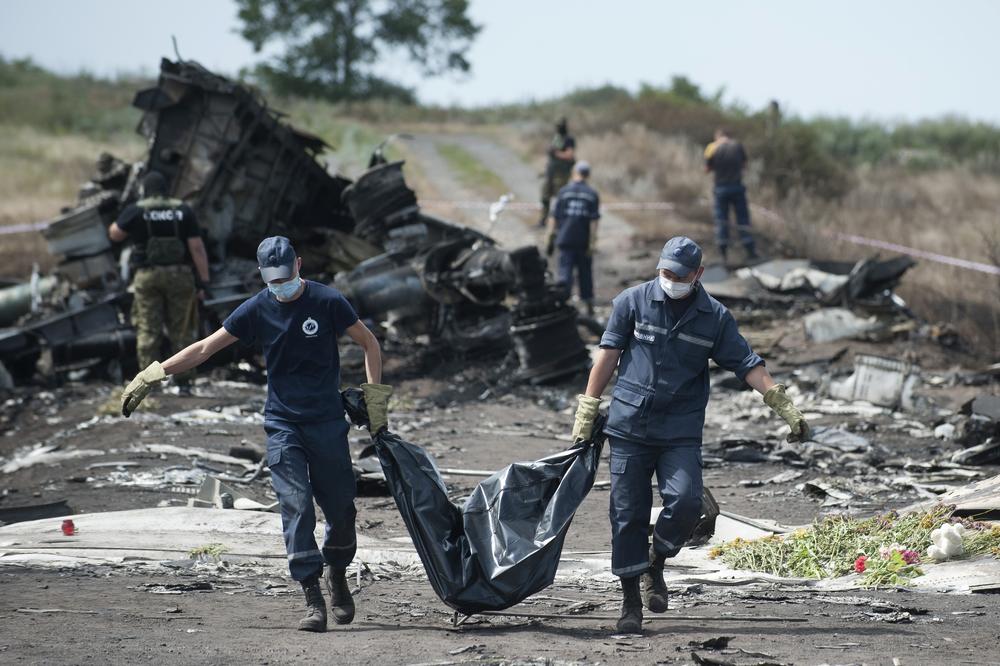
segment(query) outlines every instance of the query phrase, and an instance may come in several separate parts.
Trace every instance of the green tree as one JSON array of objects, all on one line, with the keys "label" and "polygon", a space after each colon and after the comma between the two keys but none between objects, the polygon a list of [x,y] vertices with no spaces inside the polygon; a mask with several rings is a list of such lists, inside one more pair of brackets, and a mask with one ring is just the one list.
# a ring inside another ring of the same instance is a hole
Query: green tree
[{"label": "green tree", "polygon": [[270,61],[260,64],[255,70],[258,77],[278,93],[322,97],[333,100],[353,100],[384,97],[413,101],[413,91],[375,74],[374,64],[385,55],[404,56],[417,65],[425,76],[435,76],[450,72],[468,72],[470,65],[465,55],[480,28],[467,17],[468,0],[237,0],[240,33],[258,53],[269,43],[278,42],[284,45],[284,51]]}]

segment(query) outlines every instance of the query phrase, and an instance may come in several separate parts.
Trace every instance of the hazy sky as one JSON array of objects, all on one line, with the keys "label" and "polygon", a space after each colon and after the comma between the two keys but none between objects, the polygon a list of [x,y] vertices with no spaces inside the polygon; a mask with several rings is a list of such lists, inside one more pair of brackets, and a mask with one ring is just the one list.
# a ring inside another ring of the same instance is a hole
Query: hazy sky
[{"label": "hazy sky", "polygon": [[[395,61],[385,67],[414,87],[423,101],[475,105],[549,97],[582,86],[612,83],[634,89],[642,82],[667,83],[672,75],[684,74],[710,92],[724,86],[727,98],[759,107],[774,97],[787,109],[803,115],[831,114],[882,119],[911,119],[951,113],[1000,123],[1000,88],[995,84],[1000,56],[1000,2],[977,0],[950,3],[926,0],[768,0],[674,2],[647,0],[472,0],[472,18],[484,27],[470,53],[474,73],[465,79],[447,78],[421,81],[413,69]],[[63,72],[89,71],[99,74],[156,70],[161,56],[173,56],[170,35],[177,35],[182,55],[229,74],[259,58],[237,34],[234,2],[227,0],[0,0],[0,54],[8,58],[29,56],[44,66]]]}]

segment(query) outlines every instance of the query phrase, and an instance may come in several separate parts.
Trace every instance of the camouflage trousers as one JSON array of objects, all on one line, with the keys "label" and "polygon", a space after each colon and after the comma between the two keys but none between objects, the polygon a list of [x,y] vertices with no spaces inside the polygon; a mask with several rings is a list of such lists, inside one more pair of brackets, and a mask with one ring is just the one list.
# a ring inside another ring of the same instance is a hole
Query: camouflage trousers
[{"label": "camouflage trousers", "polygon": [[562,187],[568,183],[571,173],[571,166],[570,170],[560,169],[548,169],[541,190],[541,196],[542,212],[539,225],[543,226],[550,213],[550,207],[551,199],[557,195]]},{"label": "camouflage trousers", "polygon": [[[140,370],[160,358],[164,329],[172,352],[176,352],[193,342],[197,333],[198,317],[196,290],[193,273],[188,265],[139,268],[136,272],[131,289],[134,294],[132,310],[132,322],[136,330],[137,353]],[[193,374],[190,370],[174,377],[180,383],[189,382]]]}]

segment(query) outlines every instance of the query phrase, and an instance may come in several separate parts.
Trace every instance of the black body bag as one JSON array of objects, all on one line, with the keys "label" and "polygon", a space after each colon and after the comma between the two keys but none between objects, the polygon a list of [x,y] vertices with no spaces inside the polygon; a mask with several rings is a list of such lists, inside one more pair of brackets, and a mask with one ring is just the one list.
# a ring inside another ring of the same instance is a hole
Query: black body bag
[{"label": "black body bag", "polygon": [[[384,430],[375,437],[374,443],[387,483],[435,592],[447,606],[465,614],[509,608],[553,583],[564,541],[573,516],[593,485],[604,440],[600,418],[592,441],[579,442],[567,450],[533,462],[512,463],[478,484],[461,509],[452,503],[432,457],[424,449]],[[344,404],[350,418],[356,425],[368,425],[362,391],[350,388],[344,392]]]}]

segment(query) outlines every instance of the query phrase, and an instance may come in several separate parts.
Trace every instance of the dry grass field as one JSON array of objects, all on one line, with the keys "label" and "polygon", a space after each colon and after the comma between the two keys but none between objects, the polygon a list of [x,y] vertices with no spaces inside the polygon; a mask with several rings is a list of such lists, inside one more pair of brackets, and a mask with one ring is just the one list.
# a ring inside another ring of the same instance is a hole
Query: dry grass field
[{"label": "dry grass field", "polygon": [[[675,204],[674,212],[625,215],[643,237],[656,237],[680,221],[711,225],[711,180],[702,169],[702,141],[721,120],[746,133],[752,159],[747,178],[750,201],[774,214],[755,214],[754,225],[768,237],[768,246],[788,255],[822,259],[854,260],[875,254],[875,250],[830,240],[823,232],[856,234],[973,261],[1000,264],[1000,171],[994,167],[1000,130],[953,120],[904,128],[908,133],[865,125],[835,127],[846,139],[821,122],[791,124],[777,162],[813,174],[779,195],[774,172],[768,172],[759,114],[722,109],[692,92],[682,99],[674,89],[645,91],[633,97],[615,88],[601,88],[552,101],[475,110],[411,107],[379,102],[338,105],[306,100],[271,100],[297,125],[324,138],[332,147],[324,157],[331,169],[353,178],[365,167],[372,147],[393,131],[486,132],[495,140],[506,144],[541,172],[553,118],[566,113],[578,140],[578,155],[593,164],[593,181],[606,201],[668,201]],[[145,142],[133,131],[140,114],[128,106],[131,94],[141,82],[126,80],[112,82],[80,77],[59,78],[26,64],[0,61],[0,135],[0,227],[49,219],[74,202],[78,188],[87,178],[102,150],[132,161],[143,156]],[[920,316],[932,323],[949,323],[958,328],[967,344],[993,361],[1000,353],[1000,278],[922,260],[906,277],[899,292]],[[0,235],[0,279],[24,279],[37,261],[43,270],[53,264],[40,233]],[[907,152],[889,145],[904,140],[926,144],[919,154],[937,156],[917,169],[892,157]],[[864,161],[846,149],[854,141],[875,137],[886,144],[879,159]],[[407,166],[410,184],[420,192],[428,179],[415,163]],[[837,184],[838,197],[824,195],[823,173]],[[390,159],[407,155],[404,141],[389,147]],[[970,145],[983,148],[964,162],[961,158]],[[817,151],[823,136],[827,152]]]}]

